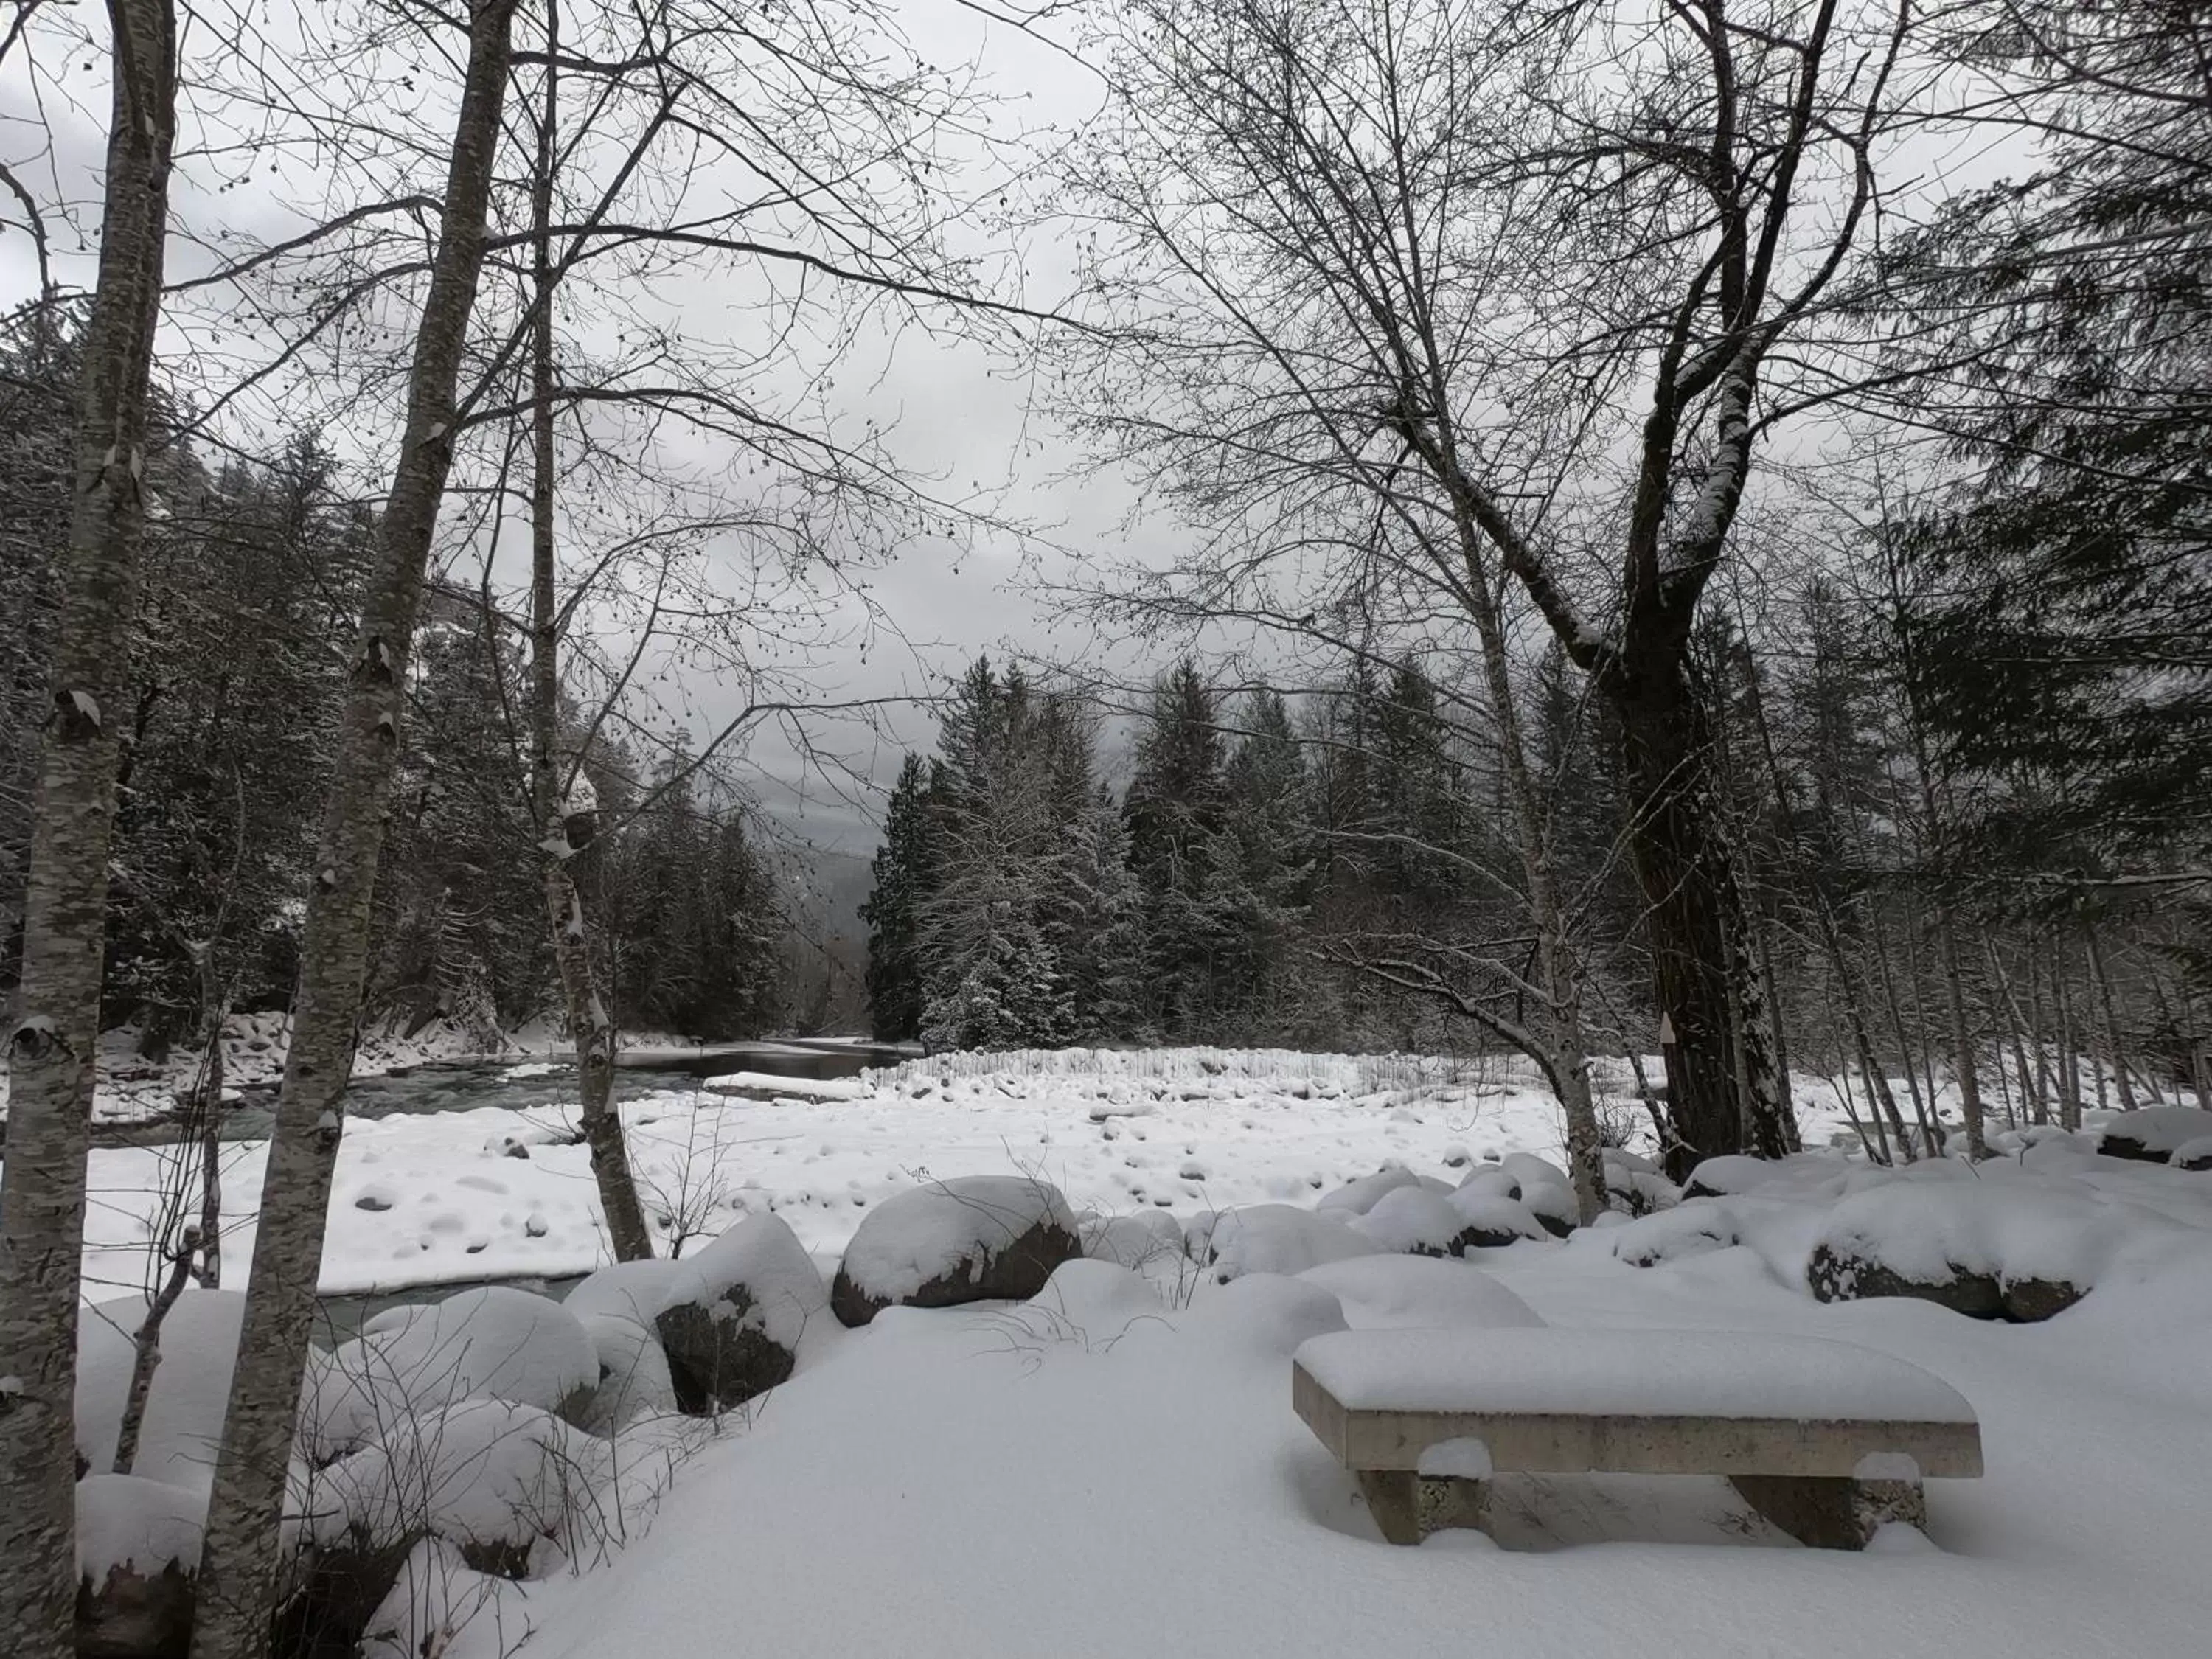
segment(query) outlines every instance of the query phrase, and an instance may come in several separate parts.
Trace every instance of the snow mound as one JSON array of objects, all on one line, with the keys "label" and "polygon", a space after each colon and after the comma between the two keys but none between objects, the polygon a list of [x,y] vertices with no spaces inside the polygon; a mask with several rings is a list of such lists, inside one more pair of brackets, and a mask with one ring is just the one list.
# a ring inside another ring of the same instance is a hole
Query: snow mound
[{"label": "snow mound", "polygon": [[874,1091],[874,1084],[862,1079],[811,1079],[752,1072],[739,1072],[708,1078],[701,1086],[710,1092],[776,1099],[782,1098],[817,1101],[847,1101],[864,1098]]},{"label": "snow mound", "polygon": [[1449,1200],[1419,1185],[1398,1187],[1382,1194],[1366,1212],[1353,1215],[1347,1224],[1379,1249],[1402,1254],[1456,1255],[1464,1248],[1461,1238],[1470,1224]]},{"label": "snow mound", "polygon": [[1483,1270],[1458,1261],[1415,1255],[1376,1255],[1337,1262],[1310,1269],[1299,1276],[1301,1281],[1328,1291],[1337,1300],[1346,1321],[1352,1329],[1407,1328],[1534,1328],[1546,1322],[1520,1297]]},{"label": "snow mound", "polygon": [[1138,1320],[1160,1318],[1165,1309],[1158,1291],[1136,1272],[1127,1267],[1102,1260],[1078,1259],[1060,1263],[1043,1288],[1024,1305],[1040,1314],[1048,1328],[1069,1329],[1092,1342],[1110,1339]]},{"label": "snow mound", "polygon": [[1169,1210],[1153,1207],[1127,1215],[1085,1218],[1081,1229],[1085,1255],[1127,1267],[1140,1267],[1158,1261],[1180,1261],[1186,1252],[1183,1227]]},{"label": "snow mound", "polygon": [[311,1364],[301,1433],[309,1452],[319,1460],[363,1444],[394,1425],[457,1401],[488,1399],[548,1410],[574,1407],[599,1378],[599,1359],[594,1340],[574,1315],[545,1297],[504,1286],[485,1286],[430,1303],[392,1309],[366,1322],[361,1335]]},{"label": "snow mound", "polygon": [[76,1484],[77,1574],[100,1586],[112,1571],[121,1568],[150,1577],[173,1562],[189,1574],[197,1572],[207,1498],[204,1488],[195,1490],[138,1476],[90,1474]]},{"label": "snow mound", "polygon": [[[1348,1182],[1322,1196],[1315,1207],[1320,1212],[1344,1212],[1348,1217],[1369,1213],[1387,1194],[1401,1190],[1419,1190],[1431,1184],[1407,1169],[1396,1165]],[[1449,1190],[1440,1183],[1432,1183],[1440,1190]]]},{"label": "snow mound", "polygon": [[459,1545],[528,1548],[537,1539],[562,1537],[573,1500],[588,1486],[604,1445],[538,1407],[495,1400],[469,1400],[424,1410],[319,1472],[308,1498],[315,1536],[325,1543],[347,1534],[371,1547],[385,1547],[424,1532]]},{"label": "snow mound", "polygon": [[1212,1276],[1222,1284],[1250,1273],[1295,1274],[1323,1263],[1376,1253],[1379,1246],[1334,1216],[1283,1204],[1267,1204],[1223,1212],[1216,1218],[1206,1243],[1206,1260]]},{"label": "snow mound", "polygon": [[1202,1336],[1280,1362],[1312,1337],[1349,1328],[1346,1311],[1337,1298],[1322,1285],[1277,1273],[1256,1271],[1228,1283],[1202,1285],[1190,1309],[1186,1328]]},{"label": "snow mound", "polygon": [[1458,1331],[1396,1329],[1352,1332],[1315,1338],[1297,1350],[1296,1363],[1349,1409],[1609,1415],[1675,1415],[1783,1421],[1883,1419],[1972,1423],[1975,1413],[1962,1395],[1933,1374],[1894,1356],[1826,1339],[1745,1332],[1575,1329]]},{"label": "snow mound", "polygon": [[2173,1168],[2191,1171],[2212,1170],[2212,1134],[2185,1141],[2174,1147],[2168,1158],[2168,1163]]},{"label": "snow mound", "polygon": [[[1528,1205],[1515,1198],[1468,1185],[1452,1194],[1448,1202],[1464,1228],[1476,1236],[1467,1242],[1491,1249],[1507,1244],[1518,1238],[1543,1239],[1552,1236]],[[1547,1190],[1540,1187],[1534,1189],[1539,1193]]]},{"label": "snow mound", "polygon": [[1609,1231],[1608,1237],[1613,1255],[1629,1265],[1647,1267],[1692,1255],[1732,1247],[1742,1242],[1741,1233],[1729,1212],[1709,1200],[1690,1199],[1676,1207],[1642,1217]]},{"label": "snow mound", "polygon": [[[152,1376],[131,1474],[204,1493],[212,1483],[216,1453],[224,1420],[244,1304],[242,1292],[187,1289],[168,1311],[160,1335],[161,1362]],[[80,1310],[75,1415],[77,1449],[88,1469],[104,1474],[112,1469],[135,1361],[135,1335],[147,1312],[148,1298],[137,1295],[96,1304]]]}]

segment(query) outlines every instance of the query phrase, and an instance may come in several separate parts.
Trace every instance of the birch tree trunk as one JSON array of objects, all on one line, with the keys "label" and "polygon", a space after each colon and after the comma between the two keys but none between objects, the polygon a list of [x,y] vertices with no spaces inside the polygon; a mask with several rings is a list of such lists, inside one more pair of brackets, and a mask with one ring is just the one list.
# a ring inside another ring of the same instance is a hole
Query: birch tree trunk
[{"label": "birch tree trunk", "polygon": [[595,983],[583,896],[566,867],[571,854],[557,750],[559,640],[562,624],[556,603],[555,561],[554,302],[557,281],[551,258],[550,227],[558,117],[558,12],[556,0],[546,0],[547,63],[532,191],[534,323],[532,343],[532,732],[533,817],[542,835],[545,902],[580,1079],[581,1124],[613,1255],[620,1261],[650,1259],[654,1250],[629,1165],[619,1115],[611,1102],[614,1030]]},{"label": "birch tree trunk", "polygon": [[0,1624],[17,1659],[62,1659],[75,1653],[74,1403],[78,1295],[115,786],[137,570],[146,512],[143,491],[150,370],[159,312],[175,115],[175,24],[170,0],[110,0],[112,82],[101,246],[78,389],[73,496],[50,677],[51,697],[40,758],[27,878],[18,1015],[8,1041],[11,1104],[0,1205]]},{"label": "birch tree trunk", "polygon": [[272,1133],[248,1295],[202,1558],[192,1659],[244,1659],[264,1650],[278,1589],[279,1524],[319,1278],[325,1216],[354,1048],[368,940],[370,902],[396,763],[405,671],[427,561],[453,452],[457,379],[484,257],[485,222],[507,83],[515,0],[477,0],[470,13],[470,50],[444,196],[440,238],[417,332],[401,453],[382,516],[305,923],[293,1035]]},{"label": "birch tree trunk", "polygon": [[2085,924],[2084,934],[2094,988],[2100,1007],[2121,1110],[2132,1112],[2138,1107],[2124,1043],[2099,930],[2092,924]]}]

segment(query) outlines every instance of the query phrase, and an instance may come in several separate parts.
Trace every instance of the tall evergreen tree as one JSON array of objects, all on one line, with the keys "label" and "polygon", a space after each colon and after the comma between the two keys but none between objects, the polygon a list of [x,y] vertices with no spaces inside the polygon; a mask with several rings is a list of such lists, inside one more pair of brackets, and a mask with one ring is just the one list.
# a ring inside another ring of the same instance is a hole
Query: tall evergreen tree
[{"label": "tall evergreen tree", "polygon": [[920,755],[908,754],[888,802],[884,841],[872,860],[873,887],[860,912],[869,928],[866,983],[873,1034],[880,1041],[906,1041],[920,1036],[924,1012],[924,973],[921,948],[921,911],[936,881],[926,768]]}]

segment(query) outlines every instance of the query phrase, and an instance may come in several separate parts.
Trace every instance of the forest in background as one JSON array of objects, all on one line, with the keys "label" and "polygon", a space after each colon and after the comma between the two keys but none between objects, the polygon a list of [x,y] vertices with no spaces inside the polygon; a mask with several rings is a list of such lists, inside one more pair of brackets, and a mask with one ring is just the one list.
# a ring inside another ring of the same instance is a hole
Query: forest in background
[{"label": "forest in background", "polygon": [[[290,1006],[302,911],[346,665],[341,645],[357,611],[376,519],[311,433],[265,456],[179,440],[156,452],[129,675],[106,932],[106,1019],[135,1027],[148,1059],[195,1042],[209,997],[240,1013]],[[433,595],[410,672],[402,772],[374,899],[374,940],[362,1018],[410,1032],[437,1020],[490,1052],[518,1025],[561,1017],[531,808],[526,732],[527,642],[464,587]],[[583,781],[570,798],[577,878],[607,925],[597,943],[615,1019],[629,1030],[723,1041],[858,1018],[857,966],[821,930],[840,919],[720,769],[678,748],[644,755],[571,702],[564,718],[565,754],[582,757]],[[15,985],[32,794],[67,502],[80,332],[67,318],[36,311],[9,316],[0,336],[0,995]]]}]

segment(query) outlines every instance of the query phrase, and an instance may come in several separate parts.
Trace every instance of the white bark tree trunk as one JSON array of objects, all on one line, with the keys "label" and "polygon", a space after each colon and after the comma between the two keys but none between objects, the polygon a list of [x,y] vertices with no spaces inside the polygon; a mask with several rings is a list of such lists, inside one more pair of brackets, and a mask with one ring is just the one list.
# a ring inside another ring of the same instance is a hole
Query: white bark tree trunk
[{"label": "white bark tree trunk", "polygon": [[556,602],[553,312],[556,280],[550,248],[551,198],[558,146],[558,12],[556,0],[546,0],[547,64],[532,191],[534,323],[532,345],[532,735],[533,817],[543,838],[544,897],[580,1079],[581,1124],[614,1258],[622,1261],[650,1259],[654,1250],[629,1161],[619,1115],[611,1101],[615,1030],[594,981],[588,923],[580,892],[568,872],[564,791],[557,750],[560,616]]},{"label": "white bark tree trunk", "polygon": [[74,1545],[74,1398],[78,1293],[116,775],[136,576],[143,526],[148,392],[161,286],[175,106],[175,25],[169,0],[110,0],[112,85],[101,249],[78,387],[74,489],[27,865],[19,1012],[9,1032],[10,1111],[0,1206],[0,1626],[17,1659],[70,1659],[77,1576]]},{"label": "white bark tree trunk", "polygon": [[510,66],[514,0],[477,0],[471,9],[470,49],[444,196],[440,239],[417,333],[401,454],[378,529],[379,544],[355,658],[304,930],[293,1036],[272,1133],[244,1322],[204,1540],[192,1659],[244,1659],[264,1650],[278,1589],[279,1523],[319,1278],[325,1216],[354,1048],[368,941],[370,903],[398,753],[404,675],[427,561],[454,448],[457,380],[483,261],[486,220]]}]

